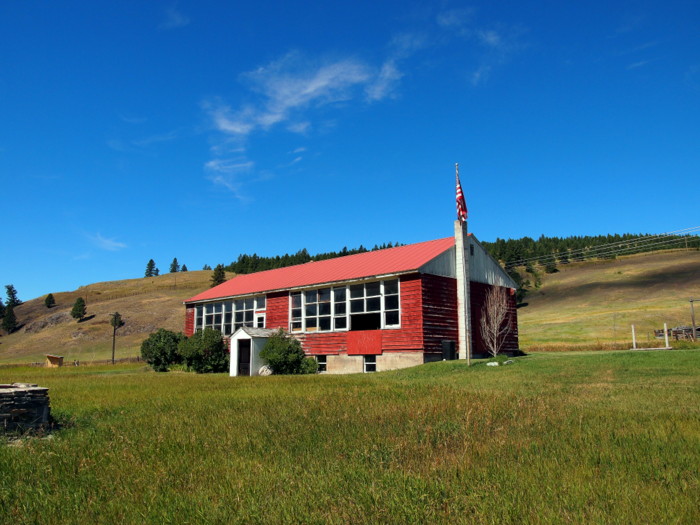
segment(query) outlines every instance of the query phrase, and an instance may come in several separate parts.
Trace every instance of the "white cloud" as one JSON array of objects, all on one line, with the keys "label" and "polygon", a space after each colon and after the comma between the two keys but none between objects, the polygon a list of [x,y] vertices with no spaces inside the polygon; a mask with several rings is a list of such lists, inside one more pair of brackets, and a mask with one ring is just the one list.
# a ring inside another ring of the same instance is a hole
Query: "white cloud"
[{"label": "white cloud", "polygon": [[107,238],[103,237],[99,232],[95,234],[88,234],[87,236],[90,241],[97,247],[104,250],[111,251],[117,251],[126,248],[127,246],[125,243],[119,242],[114,239]]},{"label": "white cloud", "polygon": [[366,89],[367,98],[371,101],[378,101],[385,98],[394,92],[396,86],[403,75],[398,69],[395,60],[391,59],[384,63],[378,75],[373,83],[368,85]]},{"label": "white cloud", "polygon": [[205,163],[205,168],[210,171],[220,173],[237,173],[250,171],[254,166],[254,162],[238,159],[215,159]]},{"label": "white cloud", "polygon": [[299,122],[293,123],[288,125],[287,128],[290,132],[304,135],[309,131],[311,127],[311,123],[308,121]]},{"label": "white cloud", "polygon": [[446,29],[455,30],[459,32],[467,31],[469,26],[473,23],[473,19],[476,11],[474,8],[456,8],[454,9],[450,9],[439,12],[436,18],[436,21],[439,26]]},{"label": "white cloud", "polygon": [[477,70],[472,73],[471,78],[471,83],[475,86],[485,82],[488,78],[492,70],[492,66],[486,65],[481,65]]},{"label": "white cloud", "polygon": [[158,28],[162,30],[167,30],[174,29],[186,26],[190,23],[190,19],[181,12],[175,7],[171,7],[166,10],[165,15],[165,19],[159,24]]},{"label": "white cloud", "polygon": [[644,66],[650,63],[652,61],[648,60],[643,60],[629,64],[626,68],[628,70],[636,69]]}]

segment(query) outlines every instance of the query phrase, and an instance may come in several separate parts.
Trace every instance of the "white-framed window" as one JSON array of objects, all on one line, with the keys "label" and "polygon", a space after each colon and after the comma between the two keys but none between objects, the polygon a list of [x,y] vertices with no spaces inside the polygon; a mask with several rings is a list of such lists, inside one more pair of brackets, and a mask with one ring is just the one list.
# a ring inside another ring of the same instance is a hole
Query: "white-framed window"
[{"label": "white-framed window", "polygon": [[376,355],[364,355],[363,358],[363,369],[364,373],[376,372]]},{"label": "white-framed window", "polygon": [[208,303],[195,306],[195,331],[201,330],[205,328],[212,328],[218,330],[224,335],[230,335],[242,326],[252,326],[264,327],[266,302],[265,295],[240,299]]},{"label": "white-framed window", "polygon": [[317,363],[318,367],[318,373],[322,373],[327,371],[327,356],[325,355],[317,355],[316,358]]},{"label": "white-framed window", "polygon": [[290,292],[290,332],[300,332],[365,330],[400,327],[399,279],[363,282],[349,285]]}]

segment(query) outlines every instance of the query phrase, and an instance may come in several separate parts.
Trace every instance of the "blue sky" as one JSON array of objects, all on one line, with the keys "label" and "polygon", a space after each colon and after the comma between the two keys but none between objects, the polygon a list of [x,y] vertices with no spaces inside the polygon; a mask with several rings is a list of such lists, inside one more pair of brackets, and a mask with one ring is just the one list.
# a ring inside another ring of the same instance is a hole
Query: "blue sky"
[{"label": "blue sky", "polygon": [[697,1],[585,2],[201,2],[81,1],[43,2],[27,0],[0,3],[0,174],[4,217],[0,285],[13,283],[23,300],[100,281],[142,276],[150,257],[164,273],[175,256],[191,270],[234,260],[241,252],[274,255],[306,248],[312,253],[386,242],[417,242],[451,235],[454,216],[454,163],[458,162],[469,209],[469,229],[484,241],[510,237],[638,232],[659,233],[697,225],[700,150],[700,5]]}]

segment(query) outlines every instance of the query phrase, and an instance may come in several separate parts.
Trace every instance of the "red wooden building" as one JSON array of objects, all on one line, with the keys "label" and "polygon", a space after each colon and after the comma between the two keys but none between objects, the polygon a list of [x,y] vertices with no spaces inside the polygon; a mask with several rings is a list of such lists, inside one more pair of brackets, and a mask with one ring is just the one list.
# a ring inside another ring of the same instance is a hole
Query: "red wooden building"
[{"label": "red wooden building", "polygon": [[[259,353],[266,338],[280,327],[300,340],[305,353],[317,359],[320,370],[331,373],[372,372],[406,367],[465,354],[459,347],[458,320],[458,277],[459,269],[455,236],[436,240],[239,276],[186,300],[185,332],[189,337],[197,330],[210,327],[220,330],[230,340],[231,358],[231,375],[256,375],[261,364]],[[463,242],[468,278],[466,319],[470,319],[472,329],[467,331],[472,356],[487,354],[478,330],[484,296],[490,287],[498,286],[507,288],[512,329],[503,348],[505,352],[518,351],[517,315],[515,305],[515,283],[471,233]]]}]

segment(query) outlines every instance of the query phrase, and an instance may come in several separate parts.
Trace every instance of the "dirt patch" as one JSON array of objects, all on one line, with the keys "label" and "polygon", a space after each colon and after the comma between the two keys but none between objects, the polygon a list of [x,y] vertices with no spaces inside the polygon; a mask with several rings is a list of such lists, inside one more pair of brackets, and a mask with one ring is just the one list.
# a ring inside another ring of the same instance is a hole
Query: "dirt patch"
[{"label": "dirt patch", "polygon": [[49,327],[52,327],[72,320],[72,317],[66,312],[59,312],[38,320],[26,324],[24,330],[25,333],[37,333]]}]

